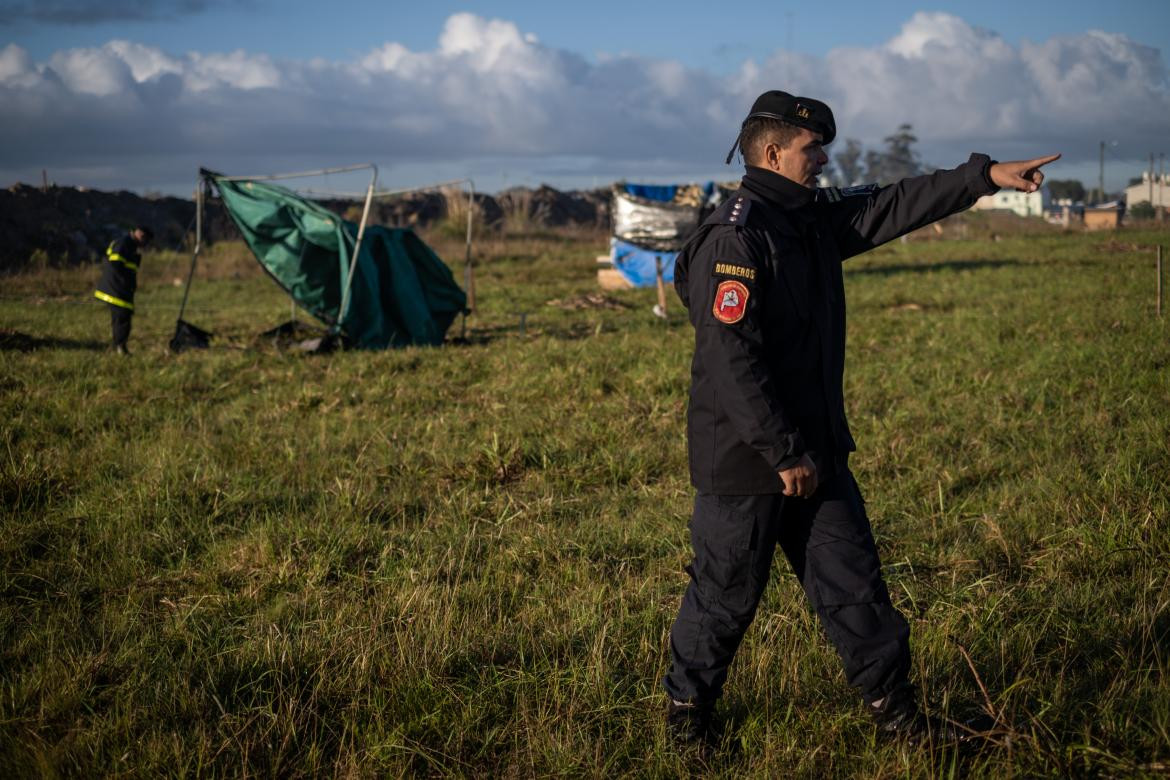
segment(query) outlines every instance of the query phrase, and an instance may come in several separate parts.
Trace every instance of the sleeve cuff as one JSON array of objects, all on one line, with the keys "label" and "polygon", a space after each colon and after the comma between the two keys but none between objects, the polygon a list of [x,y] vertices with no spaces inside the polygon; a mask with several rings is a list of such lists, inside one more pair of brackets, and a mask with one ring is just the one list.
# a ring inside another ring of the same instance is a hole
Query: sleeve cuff
[{"label": "sleeve cuff", "polygon": [[803,455],[795,455],[783,459],[779,463],[775,465],[774,469],[777,473],[793,467],[798,463],[799,463]]},{"label": "sleeve cuff", "polygon": [[990,168],[995,162],[987,155],[973,152],[966,164],[966,184],[970,193],[977,198],[998,192],[1000,188],[993,183],[990,174]]},{"label": "sleeve cuff", "polygon": [[800,432],[795,432],[786,437],[788,446],[782,450],[778,449],[772,451],[772,455],[769,459],[774,471],[779,472],[795,466],[807,452]]}]

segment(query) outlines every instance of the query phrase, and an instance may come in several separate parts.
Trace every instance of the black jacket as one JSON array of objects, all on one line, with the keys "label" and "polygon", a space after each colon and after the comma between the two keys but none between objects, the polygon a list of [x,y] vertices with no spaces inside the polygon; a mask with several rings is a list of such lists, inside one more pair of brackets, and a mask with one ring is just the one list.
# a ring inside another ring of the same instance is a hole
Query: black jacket
[{"label": "black jacket", "polygon": [[126,234],[116,241],[111,243],[106,251],[106,257],[95,295],[99,299],[116,306],[132,311],[134,307],[133,300],[137,284],[137,273],[141,259],[138,245],[131,234]]},{"label": "black jacket", "polygon": [[674,283],[696,329],[687,432],[691,481],[701,493],[756,494],[781,492],[784,487],[776,472],[793,466],[806,452],[822,467],[856,449],[844,412],[845,303],[841,261],[972,205],[980,196],[997,191],[989,177],[990,158],[977,154],[959,168],[911,178],[880,189],[874,186],[812,191],[769,171],[750,167],[738,191],[706,220],[677,258]]}]

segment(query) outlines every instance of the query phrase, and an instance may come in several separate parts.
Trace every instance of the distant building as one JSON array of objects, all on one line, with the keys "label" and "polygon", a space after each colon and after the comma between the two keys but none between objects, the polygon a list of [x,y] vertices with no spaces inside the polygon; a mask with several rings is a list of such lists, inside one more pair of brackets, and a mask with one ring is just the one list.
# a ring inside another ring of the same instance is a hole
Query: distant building
[{"label": "distant building", "polygon": [[996,193],[982,197],[972,207],[977,210],[1006,210],[1011,211],[1022,217],[1043,217],[1050,204],[1050,195],[1047,188],[1042,188],[1038,191],[1030,193],[1019,192],[1014,190],[1002,190]]},{"label": "distant building", "polygon": [[1094,208],[1085,208],[1084,213],[1084,225],[1087,230],[1115,229],[1120,226],[1123,210],[1119,203],[1114,202],[1100,205]]},{"label": "distant building", "polygon": [[1132,208],[1136,203],[1148,202],[1156,208],[1170,206],[1170,176],[1156,174],[1151,178],[1150,172],[1143,171],[1141,182],[1127,187],[1125,193],[1127,207]]}]

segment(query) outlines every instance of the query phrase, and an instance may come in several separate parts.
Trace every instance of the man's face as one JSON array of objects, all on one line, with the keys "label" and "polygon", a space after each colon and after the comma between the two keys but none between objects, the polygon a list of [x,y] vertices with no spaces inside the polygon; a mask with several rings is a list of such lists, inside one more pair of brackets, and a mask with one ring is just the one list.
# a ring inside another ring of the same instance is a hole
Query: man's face
[{"label": "man's face", "polygon": [[800,127],[799,134],[784,148],[769,143],[765,148],[766,167],[787,178],[810,189],[817,187],[817,179],[823,167],[829,160],[822,146],[823,136],[819,133]]},{"label": "man's face", "polygon": [[145,233],[145,232],[139,229],[136,229],[131,233],[136,242],[140,247],[144,247],[149,243],[149,239]]}]

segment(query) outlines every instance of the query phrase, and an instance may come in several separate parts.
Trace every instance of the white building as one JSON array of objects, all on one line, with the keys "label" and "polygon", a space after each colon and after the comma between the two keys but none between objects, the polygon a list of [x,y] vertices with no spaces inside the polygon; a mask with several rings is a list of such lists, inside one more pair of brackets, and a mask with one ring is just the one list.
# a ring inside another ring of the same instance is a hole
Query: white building
[{"label": "white building", "polygon": [[1126,202],[1127,208],[1131,208],[1135,205],[1142,202],[1148,202],[1154,207],[1170,205],[1170,175],[1160,176],[1156,174],[1151,178],[1150,172],[1144,170],[1141,183],[1129,186],[1126,190]]},{"label": "white building", "polygon": [[978,210],[1009,210],[1023,217],[1043,217],[1046,209],[1050,206],[1050,195],[1047,188],[1043,187],[1038,191],[1030,193],[1019,192],[1014,190],[1001,190],[997,193],[981,197],[972,208]]}]

